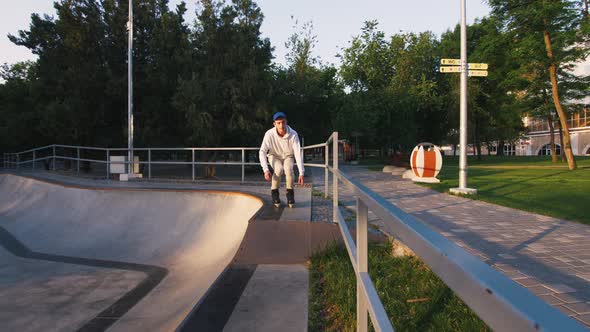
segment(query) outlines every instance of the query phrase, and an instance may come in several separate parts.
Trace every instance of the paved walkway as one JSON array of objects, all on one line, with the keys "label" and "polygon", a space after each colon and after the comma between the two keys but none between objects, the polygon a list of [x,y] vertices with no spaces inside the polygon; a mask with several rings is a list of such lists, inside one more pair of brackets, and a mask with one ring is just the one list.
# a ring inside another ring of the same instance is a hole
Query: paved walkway
[{"label": "paved walkway", "polygon": [[[363,167],[353,166],[340,167],[345,173],[439,232],[446,237],[495,268],[501,271],[539,297],[568,315],[590,327],[590,226],[495,205],[483,202],[440,193],[407,180],[402,180],[400,175],[370,171]],[[340,200],[347,208],[355,209],[355,199],[348,187],[340,185]],[[314,189],[323,191],[323,172],[314,171],[313,175]],[[370,213],[369,220],[377,225],[380,221]],[[582,202],[572,202],[572,204],[582,204]]]}]

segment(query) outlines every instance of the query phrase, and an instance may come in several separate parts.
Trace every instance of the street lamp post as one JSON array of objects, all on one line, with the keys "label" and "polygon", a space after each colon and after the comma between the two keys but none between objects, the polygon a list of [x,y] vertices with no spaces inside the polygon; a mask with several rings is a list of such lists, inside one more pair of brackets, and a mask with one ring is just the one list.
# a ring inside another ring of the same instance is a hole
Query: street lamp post
[{"label": "street lamp post", "polygon": [[132,51],[133,43],[133,9],[132,0],[129,0],[129,10],[128,8],[129,15],[127,27],[128,29],[128,174],[129,178],[132,178],[134,174],[133,145],[133,100],[133,85],[132,68],[133,64],[132,61],[133,49]]},{"label": "street lamp post", "polygon": [[467,37],[466,14],[466,0],[460,0],[461,6],[461,25],[460,29],[461,35],[461,55],[460,64],[461,68],[460,91],[460,148],[459,171],[459,187],[450,189],[450,193],[461,194],[473,194],[477,193],[477,189],[467,188],[467,81],[468,75],[467,52]]}]

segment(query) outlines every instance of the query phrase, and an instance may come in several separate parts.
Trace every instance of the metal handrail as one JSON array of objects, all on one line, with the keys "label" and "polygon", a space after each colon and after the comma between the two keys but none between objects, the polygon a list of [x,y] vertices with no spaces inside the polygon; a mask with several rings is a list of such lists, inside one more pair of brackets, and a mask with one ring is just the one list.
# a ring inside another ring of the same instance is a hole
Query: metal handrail
[{"label": "metal handrail", "polygon": [[[162,147],[154,147],[144,148],[134,148],[134,151],[148,151],[148,161],[139,161],[138,164],[143,165],[147,165],[148,171],[148,178],[151,178],[151,165],[191,165],[192,169],[192,180],[195,181],[195,166],[200,165],[220,165],[241,166],[241,182],[245,183],[245,166],[255,166],[260,164],[256,162],[246,162],[246,151],[256,151],[260,149],[259,147],[175,147],[168,148]],[[58,144],[55,144],[19,152],[4,154],[4,168],[13,167],[18,168],[22,165],[32,164],[33,169],[38,161],[53,159],[53,168],[51,169],[55,170],[56,160],[70,160],[76,162],[76,169],[78,173],[80,169],[80,162],[91,162],[101,164],[106,164],[106,177],[110,178],[110,165],[129,165],[134,162],[126,160],[124,161],[110,161],[111,152],[117,152],[128,151],[128,148],[107,148]],[[195,151],[230,151],[241,152],[241,161],[195,161]],[[192,161],[161,160],[152,160],[152,151],[187,151],[192,153]],[[80,150],[105,151],[105,160],[85,158],[80,158]],[[72,149],[77,151],[77,156],[64,156],[56,153],[56,148]],[[40,158],[36,157],[35,152],[46,149],[52,149],[52,155]],[[326,147],[326,143],[306,147],[302,147],[302,152],[308,149],[322,147]],[[34,156],[30,159],[25,159],[21,158],[23,155],[32,152]],[[305,166],[318,167],[327,167],[323,164],[317,164],[309,163]],[[327,193],[327,181],[326,180],[325,187]],[[15,161],[10,160],[13,156]]]},{"label": "metal handrail", "polygon": [[[451,241],[374,192],[340,172],[338,168],[338,133],[334,132],[326,142],[326,149],[332,141],[333,157],[333,166],[328,165],[328,154],[326,153],[325,169],[327,174],[332,172],[333,190],[334,221],[338,223],[349,257],[357,278],[357,331],[367,331],[368,327],[367,313],[371,319],[376,331],[393,331],[393,328],[380,300],[368,273],[368,247],[367,243],[368,221],[368,211],[371,210],[384,224],[384,231],[397,237],[412,250],[492,329],[502,331],[585,331],[584,327],[549,305],[504,275],[473,256]],[[338,184],[339,180],[350,187],[356,197],[356,245],[353,240],[338,205]]]},{"label": "metal handrail", "polygon": [[545,303],[504,275],[468,253],[460,247],[369,189],[337,170],[329,170],[341,181],[349,186],[358,200],[362,201],[384,224],[384,231],[394,235],[410,248],[484,321],[494,330],[537,331],[586,331],[583,327],[554,308]]}]

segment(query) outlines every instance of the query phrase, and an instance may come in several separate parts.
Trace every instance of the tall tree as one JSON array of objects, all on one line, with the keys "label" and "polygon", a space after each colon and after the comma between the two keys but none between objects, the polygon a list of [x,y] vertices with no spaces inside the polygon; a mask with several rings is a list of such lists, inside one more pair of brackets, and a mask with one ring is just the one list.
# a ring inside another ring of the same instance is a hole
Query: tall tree
[{"label": "tall tree", "polygon": [[522,60],[541,63],[547,68],[553,102],[563,130],[564,143],[562,147],[568,162],[568,166],[571,171],[577,167],[571,146],[569,130],[567,122],[567,113],[563,106],[559,89],[558,72],[561,66],[569,62],[576,62],[588,55],[588,49],[585,44],[588,40],[588,35],[582,30],[584,17],[579,15],[581,2],[573,0],[543,0],[539,1],[521,0],[488,0],[494,13],[503,19],[509,30],[514,32],[517,50],[521,53]]},{"label": "tall tree", "polygon": [[40,111],[43,117],[42,132],[48,137],[52,137],[54,142],[84,144],[92,143],[97,133],[97,129],[103,125],[105,106],[101,97],[105,87],[105,75],[104,59],[101,52],[104,33],[104,27],[101,22],[101,12],[99,4],[94,0],[86,1],[61,1],[54,4],[57,14],[57,19],[47,16],[42,18],[36,14],[32,16],[30,31],[21,31],[18,37],[8,36],[14,43],[28,47],[39,57],[39,83],[46,88],[40,92]]},{"label": "tall tree", "polygon": [[205,0],[199,1],[200,7],[191,40],[191,50],[193,60],[189,78],[181,80],[174,99],[174,105],[185,117],[189,130],[189,143],[203,146],[240,145],[257,144],[259,135],[251,135],[260,132],[271,111],[269,104],[271,90],[270,83],[270,64],[272,57],[270,41],[261,37],[260,27],[263,21],[263,15],[259,7],[250,0],[233,0],[227,5],[224,1]]},{"label": "tall tree", "polygon": [[[28,31],[20,31],[18,35],[9,37],[14,43],[27,47],[37,56],[37,81],[44,89],[38,90],[36,97],[36,111],[41,119],[38,130],[48,143],[61,143],[91,145],[122,145],[126,141],[127,51],[127,26],[128,2],[123,0],[62,0],[55,3],[56,17],[32,15],[30,27]],[[183,23],[182,17],[186,10],[183,2],[173,12],[169,9],[167,0],[135,0],[134,33],[134,106],[137,144],[149,143],[161,145],[177,144],[181,142],[182,130],[177,130],[183,122],[171,104],[178,78],[190,61],[188,50],[188,29]]]},{"label": "tall tree", "polygon": [[37,100],[39,92],[42,88],[38,83],[38,66],[33,62],[22,62],[11,65],[4,64],[0,69],[0,79],[4,81],[0,86],[0,151],[14,151],[24,147],[29,147],[45,143],[45,138],[40,130],[43,121],[40,112],[37,111]]},{"label": "tall tree", "polygon": [[300,26],[296,20],[293,33],[285,44],[288,51],[286,58],[287,67],[279,66],[274,67],[272,104],[275,111],[284,111],[289,116],[289,121],[297,130],[301,138],[308,142],[319,142],[325,139],[333,131],[332,116],[340,107],[340,103],[343,93],[337,74],[336,68],[328,65],[322,65],[317,56],[313,52],[318,38],[313,31],[313,24],[309,21]]},{"label": "tall tree", "polygon": [[[439,57],[438,41],[430,31],[418,34],[406,33],[396,34],[388,38],[378,28],[377,21],[370,21],[365,23],[360,35],[354,38],[348,48],[344,49],[340,71],[343,81],[351,91],[351,101],[346,103],[342,115],[355,113],[348,108],[359,106],[359,112],[367,112],[363,117],[374,122],[358,129],[364,136],[365,140],[378,142],[379,146],[390,150],[406,150],[421,141],[441,141],[445,133],[447,118],[442,109],[441,96],[437,79],[437,64]],[[371,98],[372,109],[365,108],[361,104],[365,97]],[[342,126],[346,116],[340,116],[339,122]]]}]

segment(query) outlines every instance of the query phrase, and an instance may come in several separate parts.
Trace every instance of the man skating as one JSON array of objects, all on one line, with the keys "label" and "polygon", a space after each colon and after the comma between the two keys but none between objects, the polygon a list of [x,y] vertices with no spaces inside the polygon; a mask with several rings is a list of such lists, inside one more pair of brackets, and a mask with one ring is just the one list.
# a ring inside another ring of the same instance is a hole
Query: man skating
[{"label": "man skating", "polygon": [[[282,112],[276,112],[273,117],[273,128],[269,129],[265,134],[260,148],[259,157],[266,181],[272,181],[271,188],[271,194],[273,203],[276,207],[280,207],[279,188],[280,180],[283,173],[286,175],[287,201],[289,207],[293,207],[295,203],[293,186],[294,180],[293,164],[295,159],[299,171],[298,184],[303,186],[304,182],[304,167],[301,156],[301,148],[298,133],[287,125],[287,116]],[[274,171],[270,173],[268,162]]]}]

